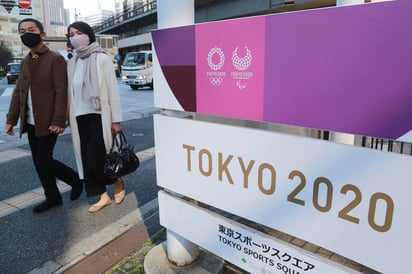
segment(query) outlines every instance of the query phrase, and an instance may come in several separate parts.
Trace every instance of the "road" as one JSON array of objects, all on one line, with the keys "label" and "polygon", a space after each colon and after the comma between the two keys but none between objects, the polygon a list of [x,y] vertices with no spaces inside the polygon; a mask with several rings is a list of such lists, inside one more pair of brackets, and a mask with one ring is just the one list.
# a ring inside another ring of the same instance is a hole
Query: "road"
[{"label": "road", "polygon": [[[72,202],[69,197],[70,189],[60,182],[59,184],[62,194],[64,205],[39,214],[33,214],[32,207],[43,199],[41,184],[38,179],[31,160],[29,147],[25,135],[22,139],[8,136],[3,131],[6,113],[14,85],[7,85],[4,78],[0,83],[0,175],[0,247],[0,273],[16,274],[29,273],[53,273],[62,269],[86,256],[107,243],[147,217],[157,212],[157,191],[154,152],[154,138],[152,114],[158,111],[154,108],[153,91],[149,89],[131,90],[129,86],[119,83],[120,93],[124,117],[123,128],[129,142],[135,146],[135,150],[141,158],[141,167],[134,173],[125,177],[126,198],[120,205],[112,204],[100,212],[93,214],[87,212],[88,208],[94,201],[86,197],[84,193],[78,200]],[[75,168],[70,132],[68,129],[65,134],[59,137],[55,150],[55,158],[60,160]],[[113,194],[112,188],[109,188],[109,194]]]},{"label": "road", "polygon": [[[123,84],[118,80],[119,84],[119,88],[124,119],[127,120],[141,116],[140,113],[152,112],[154,109],[153,91],[147,88],[144,88],[134,91],[127,85]],[[16,144],[22,143],[18,138],[9,136],[3,132],[6,119],[6,114],[8,110],[11,94],[15,85],[7,85],[7,80],[4,78],[0,80],[0,128],[1,126],[0,135],[0,151],[16,145]],[[25,136],[23,136],[23,143],[27,141]],[[18,128],[15,126],[15,132],[18,132]]]}]

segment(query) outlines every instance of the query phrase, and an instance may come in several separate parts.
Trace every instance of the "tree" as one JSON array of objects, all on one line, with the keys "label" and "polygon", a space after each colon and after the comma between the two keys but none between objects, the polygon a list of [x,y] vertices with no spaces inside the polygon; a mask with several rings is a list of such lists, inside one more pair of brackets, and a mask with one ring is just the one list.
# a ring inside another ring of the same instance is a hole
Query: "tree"
[{"label": "tree", "polygon": [[11,61],[13,57],[12,53],[9,48],[8,48],[4,46],[0,45],[0,66],[2,69],[2,71],[5,71],[6,69],[7,64]]}]

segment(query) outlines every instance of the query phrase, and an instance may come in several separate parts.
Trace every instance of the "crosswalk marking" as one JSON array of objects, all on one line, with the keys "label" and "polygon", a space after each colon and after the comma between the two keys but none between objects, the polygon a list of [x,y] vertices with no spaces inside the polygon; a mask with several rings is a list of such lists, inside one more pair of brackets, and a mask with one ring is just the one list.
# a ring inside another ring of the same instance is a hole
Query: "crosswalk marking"
[{"label": "crosswalk marking", "polygon": [[[39,187],[18,195],[8,198],[4,200],[0,201],[0,218],[4,217],[15,212],[40,202],[44,200],[43,188]],[[18,149],[8,150],[9,151],[0,152],[0,164],[9,160],[15,159],[29,155],[30,155],[30,151]],[[155,156],[155,148],[153,147],[140,152],[136,153],[141,163],[150,159]],[[57,185],[61,194],[71,190],[71,187],[62,181],[57,180]]]},{"label": "crosswalk marking", "polygon": [[[44,200],[44,196],[42,187],[40,187],[29,191],[1,201],[0,202],[0,218],[8,215],[37,203],[38,203]],[[58,179],[57,185],[61,194],[71,189],[71,187]]]},{"label": "crosswalk marking", "polygon": [[11,87],[7,87],[3,93],[2,96],[11,96],[13,92],[13,88]]},{"label": "crosswalk marking", "polygon": [[13,150],[9,150],[1,152],[0,153],[0,164],[7,161],[12,160],[31,155],[30,151],[21,149],[11,149]]}]

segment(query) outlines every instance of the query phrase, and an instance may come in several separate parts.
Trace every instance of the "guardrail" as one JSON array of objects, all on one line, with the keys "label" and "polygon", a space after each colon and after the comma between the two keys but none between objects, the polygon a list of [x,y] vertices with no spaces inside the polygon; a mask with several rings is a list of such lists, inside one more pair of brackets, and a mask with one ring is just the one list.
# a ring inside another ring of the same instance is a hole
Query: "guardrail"
[{"label": "guardrail", "polygon": [[153,0],[152,2],[142,5],[135,6],[130,8],[107,19],[100,25],[98,25],[94,27],[94,31],[97,33],[101,32],[104,30],[109,29],[115,26],[138,18],[138,17],[142,17],[147,14],[150,14],[157,10],[157,0]]}]

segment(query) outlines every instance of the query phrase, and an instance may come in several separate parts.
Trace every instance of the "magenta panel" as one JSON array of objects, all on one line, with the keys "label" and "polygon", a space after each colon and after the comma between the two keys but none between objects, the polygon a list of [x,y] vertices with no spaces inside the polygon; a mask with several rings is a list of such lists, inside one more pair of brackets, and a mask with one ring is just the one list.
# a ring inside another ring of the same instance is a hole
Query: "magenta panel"
[{"label": "magenta panel", "polygon": [[264,41],[265,17],[257,17],[246,20],[234,20],[200,25],[196,26],[196,77],[197,111],[203,113],[255,120],[261,120],[263,112],[264,70]]}]

